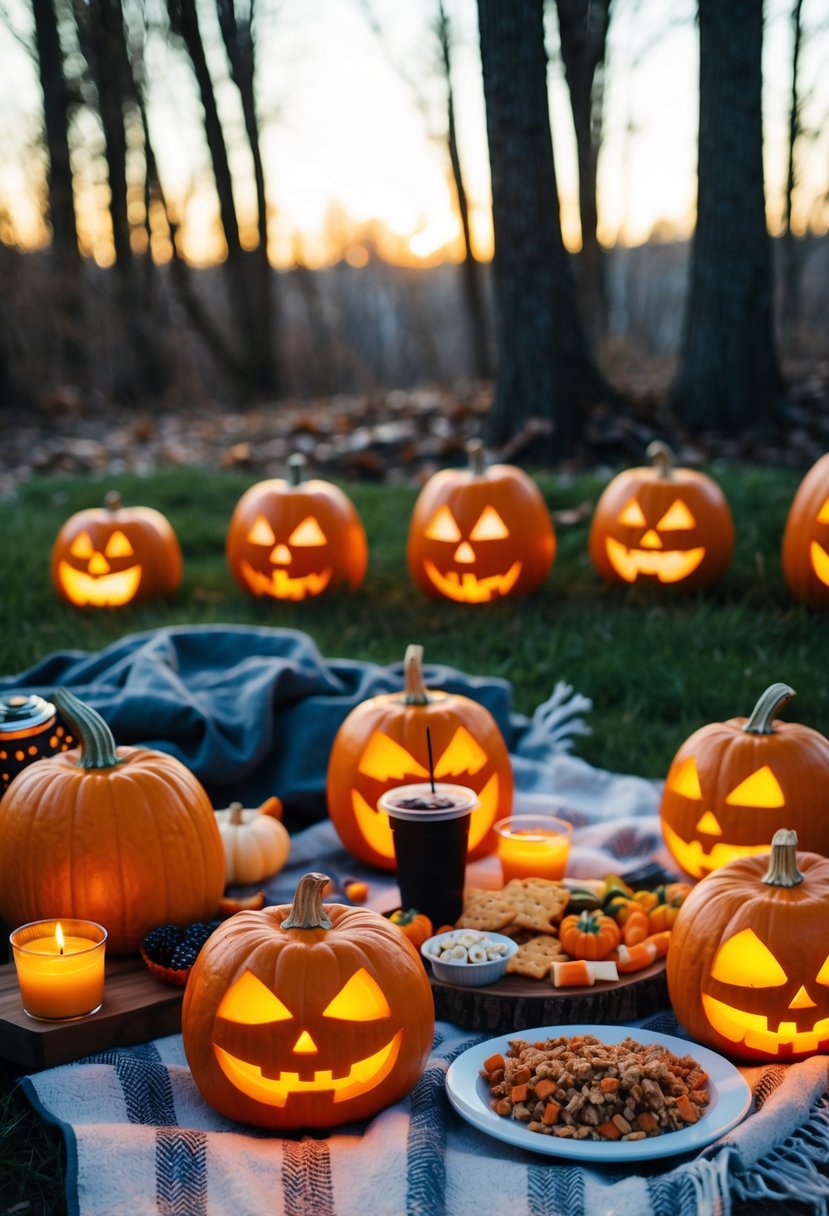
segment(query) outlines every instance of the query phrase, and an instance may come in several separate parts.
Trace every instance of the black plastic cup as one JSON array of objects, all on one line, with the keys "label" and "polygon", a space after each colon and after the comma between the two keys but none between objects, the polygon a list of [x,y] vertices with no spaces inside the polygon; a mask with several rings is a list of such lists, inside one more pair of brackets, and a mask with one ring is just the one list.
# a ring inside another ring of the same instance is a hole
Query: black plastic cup
[{"label": "black plastic cup", "polygon": [[397,877],[403,909],[414,908],[430,917],[435,928],[456,922],[462,910],[467,848],[471,813],[478,804],[477,794],[467,787],[438,782],[433,793],[430,783],[397,786],[383,794],[378,803],[379,809],[389,815],[395,850]]}]

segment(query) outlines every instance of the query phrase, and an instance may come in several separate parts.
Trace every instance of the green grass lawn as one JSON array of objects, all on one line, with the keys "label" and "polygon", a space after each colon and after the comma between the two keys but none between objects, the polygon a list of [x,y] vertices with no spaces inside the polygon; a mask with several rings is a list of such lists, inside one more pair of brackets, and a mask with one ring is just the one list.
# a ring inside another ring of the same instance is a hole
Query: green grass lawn
[{"label": "green grass lawn", "polygon": [[[829,734],[829,630],[827,620],[793,603],[782,577],[779,557],[783,526],[800,475],[790,470],[724,467],[713,470],[731,502],[737,537],[733,563],[722,585],[713,593],[685,596],[658,589],[620,589],[603,586],[586,556],[589,520],[559,531],[557,560],[543,589],[531,599],[475,608],[429,601],[410,583],[405,562],[406,535],[415,489],[356,484],[347,488],[362,515],[370,545],[369,573],[358,592],[295,605],[253,600],[236,587],[224,562],[224,536],[233,505],[252,479],[240,473],[171,469],[144,479],[125,477],[118,484],[126,504],[154,505],[169,517],[181,541],[186,566],[182,586],[173,601],[117,611],[77,611],[59,603],[49,580],[50,549],[61,524],[74,510],[99,504],[112,483],[77,479],[37,479],[23,486],[15,504],[1,504],[3,590],[0,599],[0,673],[11,676],[57,649],[95,650],[126,634],[172,624],[242,623],[303,629],[313,636],[323,656],[398,662],[408,642],[423,643],[427,662],[446,663],[471,673],[504,677],[513,685],[515,708],[529,714],[561,678],[592,699],[591,735],[578,741],[577,752],[594,765],[654,777],[663,776],[674,752],[687,735],[706,722],[749,713],[762,689],[776,680],[791,684],[799,694],[785,714]],[[0,1216],[17,1202],[32,1201],[32,1211],[63,1211],[59,1135],[43,1125],[11,1091],[12,1076],[0,1074],[0,1168]],[[566,481],[548,475],[539,480],[550,509],[557,512],[597,498],[604,483],[590,476]]]}]

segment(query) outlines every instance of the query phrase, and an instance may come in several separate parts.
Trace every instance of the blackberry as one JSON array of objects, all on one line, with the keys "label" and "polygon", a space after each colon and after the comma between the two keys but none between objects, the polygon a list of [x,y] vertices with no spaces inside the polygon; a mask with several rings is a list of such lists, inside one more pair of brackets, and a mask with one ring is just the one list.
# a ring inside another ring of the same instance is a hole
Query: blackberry
[{"label": "blackberry", "polygon": [[173,950],[170,966],[173,970],[189,970],[195,962],[200,948],[183,941]]},{"label": "blackberry", "polygon": [[151,930],[144,938],[142,942],[143,952],[154,962],[164,967],[170,966],[173,953],[181,938],[181,931],[178,926],[171,924],[166,924]]}]

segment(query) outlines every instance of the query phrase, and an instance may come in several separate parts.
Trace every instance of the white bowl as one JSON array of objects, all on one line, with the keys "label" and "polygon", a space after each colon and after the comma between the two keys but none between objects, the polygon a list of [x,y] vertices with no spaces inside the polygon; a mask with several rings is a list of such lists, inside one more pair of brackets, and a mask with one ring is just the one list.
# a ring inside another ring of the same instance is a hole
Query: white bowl
[{"label": "white bowl", "polygon": [[441,981],[459,986],[475,987],[496,983],[505,973],[508,960],[517,952],[518,946],[514,940],[502,934],[488,931],[477,934],[493,943],[506,945],[504,953],[495,959],[471,963],[465,960],[442,961],[430,951],[436,947],[444,948],[460,941],[464,934],[475,931],[456,929],[429,938],[421,947],[421,955],[431,965],[434,976]]}]

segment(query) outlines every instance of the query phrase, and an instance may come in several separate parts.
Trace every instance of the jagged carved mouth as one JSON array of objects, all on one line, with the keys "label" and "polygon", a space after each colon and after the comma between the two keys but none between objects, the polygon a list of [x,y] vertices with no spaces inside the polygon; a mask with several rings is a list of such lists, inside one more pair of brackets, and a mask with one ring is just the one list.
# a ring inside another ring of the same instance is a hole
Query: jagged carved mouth
[{"label": "jagged carved mouth", "polygon": [[372,1089],[387,1077],[396,1064],[404,1032],[401,1028],[388,1044],[372,1055],[354,1063],[344,1075],[335,1077],[331,1070],[309,1071],[304,1077],[297,1072],[281,1071],[272,1076],[265,1075],[261,1067],[238,1058],[216,1044],[212,1044],[220,1067],[233,1086],[247,1096],[268,1105],[282,1107],[293,1094],[331,1093],[335,1103],[344,1101]]},{"label": "jagged carved mouth", "polygon": [[240,564],[242,575],[250,589],[256,596],[267,595],[279,599],[298,600],[319,595],[328,585],[332,576],[332,568],[327,568],[318,573],[311,573],[304,576],[292,577],[282,568],[272,570],[270,576],[253,568],[244,558]]},{"label": "jagged carved mouth", "polygon": [[517,581],[523,565],[520,561],[514,562],[507,572],[480,578],[470,571],[450,571],[443,575],[429,559],[424,559],[424,569],[427,576],[434,586],[445,596],[457,602],[474,603],[488,602],[497,596],[505,596],[511,591]]},{"label": "jagged carved mouth", "polygon": [[829,553],[818,543],[813,540],[810,544],[810,555],[813,568],[817,577],[824,585],[829,586]]},{"label": "jagged carved mouth", "polygon": [[822,1050],[829,1039],[829,1017],[817,1021],[810,1030],[798,1031],[796,1023],[781,1021],[776,1030],[770,1030],[767,1016],[748,1012],[731,1006],[707,994],[702,993],[703,1008],[709,1023],[716,1032],[735,1044],[742,1043],[749,1048],[769,1053],[778,1053],[782,1047],[791,1048],[792,1053],[816,1053]]},{"label": "jagged carved mouth", "polygon": [[80,606],[120,606],[132,600],[137,592],[142,572],[140,565],[117,572],[94,576],[70,566],[66,561],[60,561],[58,569],[58,575],[60,583],[71,602]]},{"label": "jagged carved mouth", "polygon": [[697,840],[685,841],[663,820],[662,828],[666,843],[675,859],[687,873],[695,877],[702,877],[704,873],[710,872],[733,860],[768,852],[768,843],[759,843],[755,845],[739,845],[720,842],[715,843],[709,852],[704,851],[701,841]]},{"label": "jagged carved mouth", "polygon": [[671,583],[678,582],[686,578],[697,569],[707,552],[703,546],[687,550],[641,549],[629,548],[611,537],[606,537],[607,556],[612,567],[625,581],[634,582],[639,575],[655,576],[661,583]]}]

